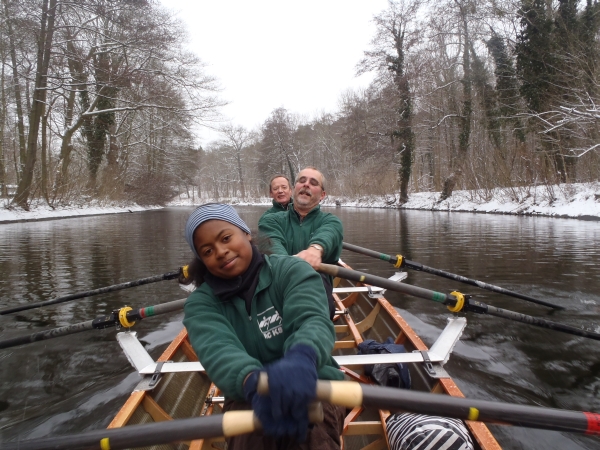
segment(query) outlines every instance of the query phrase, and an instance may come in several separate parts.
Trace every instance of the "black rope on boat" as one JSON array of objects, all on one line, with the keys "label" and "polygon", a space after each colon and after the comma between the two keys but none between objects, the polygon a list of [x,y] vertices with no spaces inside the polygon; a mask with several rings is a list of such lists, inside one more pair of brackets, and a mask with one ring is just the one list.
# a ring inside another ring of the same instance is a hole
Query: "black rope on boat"
[{"label": "black rope on boat", "polygon": [[110,292],[166,280],[170,280],[178,277],[184,268],[181,268],[176,271],[170,272],[160,275],[145,278],[115,285],[100,288],[79,293],[72,294],[54,299],[5,309],[0,310],[0,315],[4,315],[12,313],[36,308],[61,303]]},{"label": "black rope on boat", "polygon": [[596,340],[600,340],[600,334],[582,329],[511,311],[495,307],[472,299],[467,295],[456,292],[446,294],[406,284],[361,272],[327,264],[321,264],[318,271],[333,276],[384,288],[394,291],[405,293],[416,297],[434,301],[446,305],[450,311],[455,312],[465,311],[481,314],[487,314],[511,320],[536,326]]},{"label": "black rope on boat", "polygon": [[408,260],[401,255],[393,256],[385,254],[344,242],[343,248],[354,252],[386,261],[392,264],[397,268],[401,268],[406,267],[414,270],[421,271],[446,278],[463,283],[478,287],[487,290],[510,296],[552,308],[562,310],[567,308],[523,294],[516,292],[497,286],[434,268],[426,266],[420,263]]}]

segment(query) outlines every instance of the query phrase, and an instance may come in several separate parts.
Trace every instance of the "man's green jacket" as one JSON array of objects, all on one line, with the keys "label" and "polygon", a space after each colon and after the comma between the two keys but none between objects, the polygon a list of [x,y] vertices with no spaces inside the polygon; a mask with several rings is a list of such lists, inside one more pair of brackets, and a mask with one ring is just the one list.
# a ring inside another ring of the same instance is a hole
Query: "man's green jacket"
[{"label": "man's green jacket", "polygon": [[266,215],[275,213],[280,212],[284,212],[291,208],[292,202],[291,200],[285,208],[279,203],[274,200],[272,200],[273,206],[265,211],[261,217]]},{"label": "man's green jacket", "polygon": [[259,232],[269,238],[271,242],[271,251],[275,254],[294,255],[306,249],[313,243],[321,245],[324,249],[322,259],[323,263],[336,264],[341,254],[343,238],[343,227],[339,218],[332,214],[321,211],[319,204],[309,212],[302,221],[293,207],[284,212],[262,216],[258,222]]}]

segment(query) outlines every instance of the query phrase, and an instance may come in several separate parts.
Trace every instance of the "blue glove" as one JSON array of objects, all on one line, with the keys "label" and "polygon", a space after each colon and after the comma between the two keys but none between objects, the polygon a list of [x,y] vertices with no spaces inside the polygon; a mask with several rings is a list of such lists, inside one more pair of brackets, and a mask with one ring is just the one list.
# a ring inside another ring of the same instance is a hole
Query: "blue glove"
[{"label": "blue glove", "polygon": [[288,417],[275,419],[272,413],[272,401],[270,396],[263,396],[256,393],[260,371],[256,370],[250,373],[244,384],[244,392],[246,400],[251,403],[253,411],[260,421],[265,434],[276,438],[280,438],[286,436],[295,436],[299,435],[299,427],[292,417]]},{"label": "blue glove", "polygon": [[261,396],[256,393],[259,371],[251,372],[244,385],[244,391],[246,398],[252,405],[254,411],[261,422],[265,433],[274,437],[293,436],[301,443],[305,440],[309,424],[308,415],[308,404],[315,398],[317,376],[316,365],[317,356],[315,351],[310,346],[300,344],[293,347],[279,360],[265,367],[269,381],[269,396]]},{"label": "blue glove", "polygon": [[267,366],[266,371],[268,375],[270,396],[272,403],[272,414],[275,419],[292,418],[297,425],[296,437],[301,443],[305,440],[309,424],[308,413],[308,405],[315,398],[317,377],[316,363],[317,357],[315,350],[310,346],[299,344],[289,349],[283,358]]}]

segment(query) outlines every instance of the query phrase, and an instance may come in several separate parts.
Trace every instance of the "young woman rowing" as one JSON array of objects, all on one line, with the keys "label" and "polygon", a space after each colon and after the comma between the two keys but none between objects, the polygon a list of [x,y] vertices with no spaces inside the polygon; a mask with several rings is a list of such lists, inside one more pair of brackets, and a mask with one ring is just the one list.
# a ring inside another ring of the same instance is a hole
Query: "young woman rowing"
[{"label": "young woman rowing", "polygon": [[[343,376],[331,355],[336,335],[327,308],[326,296],[320,276],[304,261],[293,256],[263,255],[251,242],[250,230],[230,205],[212,203],[200,206],[189,216],[185,231],[186,240],[195,256],[187,281],[194,281],[197,288],[186,301],[184,322],[192,345],[211,380],[218,386],[226,398],[224,410],[252,408],[262,423],[264,432],[228,439],[228,448],[232,450],[245,448],[284,449],[339,449],[345,408],[324,404],[325,422],[308,427],[308,405],[313,398],[317,379],[340,380]],[[264,397],[255,392],[260,370],[268,374],[270,395]]]}]

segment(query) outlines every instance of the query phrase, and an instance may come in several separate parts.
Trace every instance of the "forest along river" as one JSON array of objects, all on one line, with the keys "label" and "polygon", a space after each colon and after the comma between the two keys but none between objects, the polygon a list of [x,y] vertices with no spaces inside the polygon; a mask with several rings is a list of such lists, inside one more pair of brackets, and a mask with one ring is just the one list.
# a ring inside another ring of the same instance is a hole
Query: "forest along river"
[{"label": "forest along river", "polygon": [[[491,305],[600,332],[600,225],[596,222],[561,219],[442,212],[341,208],[326,208],[343,220],[346,242],[390,254],[401,254],[413,261],[564,305],[568,310],[553,313],[541,306],[409,269],[408,283],[440,292],[459,290]],[[183,227],[192,208],[171,208],[157,211],[0,225],[0,296],[2,309],[169,272],[188,262],[191,254],[183,238]],[[0,441],[71,433],[106,427],[139,380],[115,340],[115,330],[93,330],[0,351]],[[446,368],[467,397],[578,410],[600,412],[600,342],[501,319],[469,313],[467,327]],[[175,281],[162,282],[0,317],[0,340],[92,319],[125,305],[140,308],[185,297]],[[505,449],[598,449],[600,439],[572,434],[512,427],[492,426],[492,431]],[[451,313],[439,304],[388,291],[387,297],[429,346],[435,341]],[[181,328],[182,312],[146,319],[133,327],[155,360]],[[386,277],[393,275],[394,268],[388,263],[344,250],[341,258],[355,269]],[[265,207],[237,207],[243,219],[254,229]]]}]

